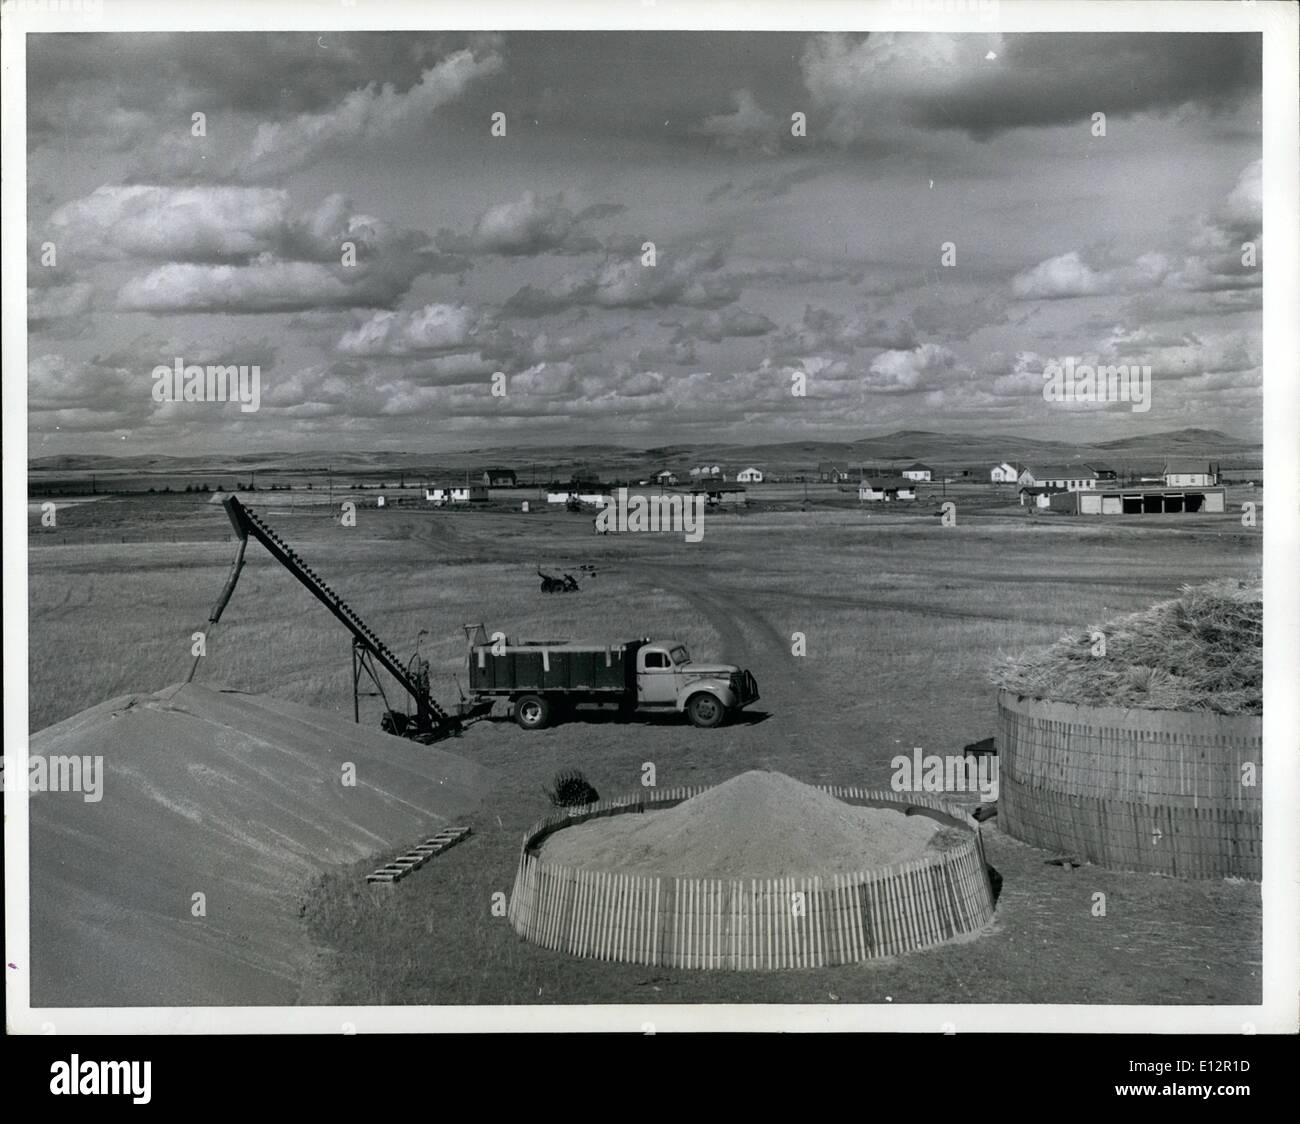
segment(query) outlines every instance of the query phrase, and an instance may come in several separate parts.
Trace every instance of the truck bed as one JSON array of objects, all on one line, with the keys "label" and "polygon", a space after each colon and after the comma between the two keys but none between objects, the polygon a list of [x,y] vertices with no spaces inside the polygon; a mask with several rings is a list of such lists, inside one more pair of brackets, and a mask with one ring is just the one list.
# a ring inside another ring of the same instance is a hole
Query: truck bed
[{"label": "truck bed", "polygon": [[507,646],[502,654],[494,654],[491,645],[474,645],[471,650],[469,664],[470,689],[482,694],[510,694],[525,690],[592,693],[623,694],[630,690],[634,680],[635,649],[628,645],[590,646],[566,644],[554,647],[528,644]]}]

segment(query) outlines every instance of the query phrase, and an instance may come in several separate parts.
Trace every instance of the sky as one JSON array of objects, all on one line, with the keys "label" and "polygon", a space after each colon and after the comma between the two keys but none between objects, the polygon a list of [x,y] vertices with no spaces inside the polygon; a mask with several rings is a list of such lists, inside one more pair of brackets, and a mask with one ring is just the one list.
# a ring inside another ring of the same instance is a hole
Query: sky
[{"label": "sky", "polygon": [[[1017,435],[1085,443],[1195,426],[1259,440],[1262,402],[1260,37],[1210,34],[385,33],[48,34],[28,37],[29,454],[169,455],[339,449],[426,452],[496,446],[844,441],[901,429]],[[1151,366],[1151,404],[1046,401],[1044,369],[1065,362]],[[255,412],[227,402],[157,402],[153,369],[183,363],[257,366],[261,397]]]}]

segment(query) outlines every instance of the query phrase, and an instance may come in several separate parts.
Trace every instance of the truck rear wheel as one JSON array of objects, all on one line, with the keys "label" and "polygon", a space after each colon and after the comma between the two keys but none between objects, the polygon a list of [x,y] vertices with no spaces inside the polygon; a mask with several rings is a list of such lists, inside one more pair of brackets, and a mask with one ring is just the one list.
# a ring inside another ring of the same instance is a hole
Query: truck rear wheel
[{"label": "truck rear wheel", "polygon": [[725,709],[720,701],[712,695],[705,693],[698,693],[690,698],[686,705],[686,713],[689,720],[694,726],[702,728],[712,728],[721,724],[725,715]]},{"label": "truck rear wheel", "polygon": [[533,694],[520,697],[516,702],[514,708],[514,716],[517,723],[522,729],[540,729],[548,724],[551,714],[551,706],[545,697]]}]

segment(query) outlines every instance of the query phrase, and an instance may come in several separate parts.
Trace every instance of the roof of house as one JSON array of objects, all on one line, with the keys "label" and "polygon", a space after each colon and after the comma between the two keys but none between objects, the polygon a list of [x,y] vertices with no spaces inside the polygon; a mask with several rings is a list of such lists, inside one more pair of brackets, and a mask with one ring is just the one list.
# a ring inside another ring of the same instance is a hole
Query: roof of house
[{"label": "roof of house", "polygon": [[906,467],[903,471],[933,471],[931,467],[921,462],[918,461]]},{"label": "roof of house", "polygon": [[1086,465],[1070,465],[1054,464],[1028,469],[1035,479],[1083,479],[1096,478],[1096,472]]},{"label": "roof of house", "polygon": [[1012,460],[1005,460],[993,467],[998,467],[1007,466],[1018,472],[1024,471],[1028,466],[1023,462]]},{"label": "roof of house", "polygon": [[861,483],[869,487],[873,490],[897,489],[910,488],[914,487],[914,482],[909,479],[899,476],[876,476],[865,478]]},{"label": "roof of house", "polygon": [[844,471],[840,462],[818,462],[817,469],[818,473],[837,471]]},{"label": "roof of house", "polygon": [[482,472],[492,475],[503,475],[515,476],[514,470],[502,467],[493,466],[484,468]]},{"label": "roof of house", "polygon": [[1163,473],[1212,473],[1213,469],[1209,461],[1204,459],[1187,457],[1174,457],[1166,459],[1163,469]]},{"label": "roof of house", "polygon": [[1051,495],[1062,494],[1068,491],[1068,489],[1046,486],[1035,485],[1020,487],[1019,492],[1023,494],[1036,495],[1046,494]]}]

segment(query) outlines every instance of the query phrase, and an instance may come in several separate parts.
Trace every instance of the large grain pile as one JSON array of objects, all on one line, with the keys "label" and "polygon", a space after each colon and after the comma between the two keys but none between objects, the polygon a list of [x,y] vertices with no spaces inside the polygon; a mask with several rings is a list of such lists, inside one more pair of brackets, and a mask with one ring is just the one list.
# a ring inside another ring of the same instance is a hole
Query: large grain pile
[{"label": "large grain pile", "polygon": [[[487,770],[437,747],[424,746],[345,722],[336,715],[264,696],[222,691],[192,684],[108,700],[32,736],[29,751],[36,757],[102,757],[102,799],[89,802],[81,791],[33,793],[30,800],[32,1004],[40,1006],[292,1005],[313,951],[298,916],[314,876],[426,837],[477,806],[490,783]],[[345,783],[345,765],[352,767],[355,784]]]},{"label": "large grain pile", "polygon": [[748,771],[670,809],[599,818],[558,831],[544,842],[541,855],[545,862],[594,870],[668,877],[761,878],[852,873],[919,858],[928,850],[954,841],[933,818],[885,809],[853,806],[778,772]]},{"label": "large grain pile", "polygon": [[[1095,706],[1132,707],[1163,710],[1205,710],[1227,715],[1257,715],[1262,713],[1262,583],[1225,579],[1198,586],[1183,586],[1180,597],[1061,638],[1054,646],[1005,659],[990,675],[994,684],[1017,694]],[[1097,633],[1105,642],[1101,655]]]}]

